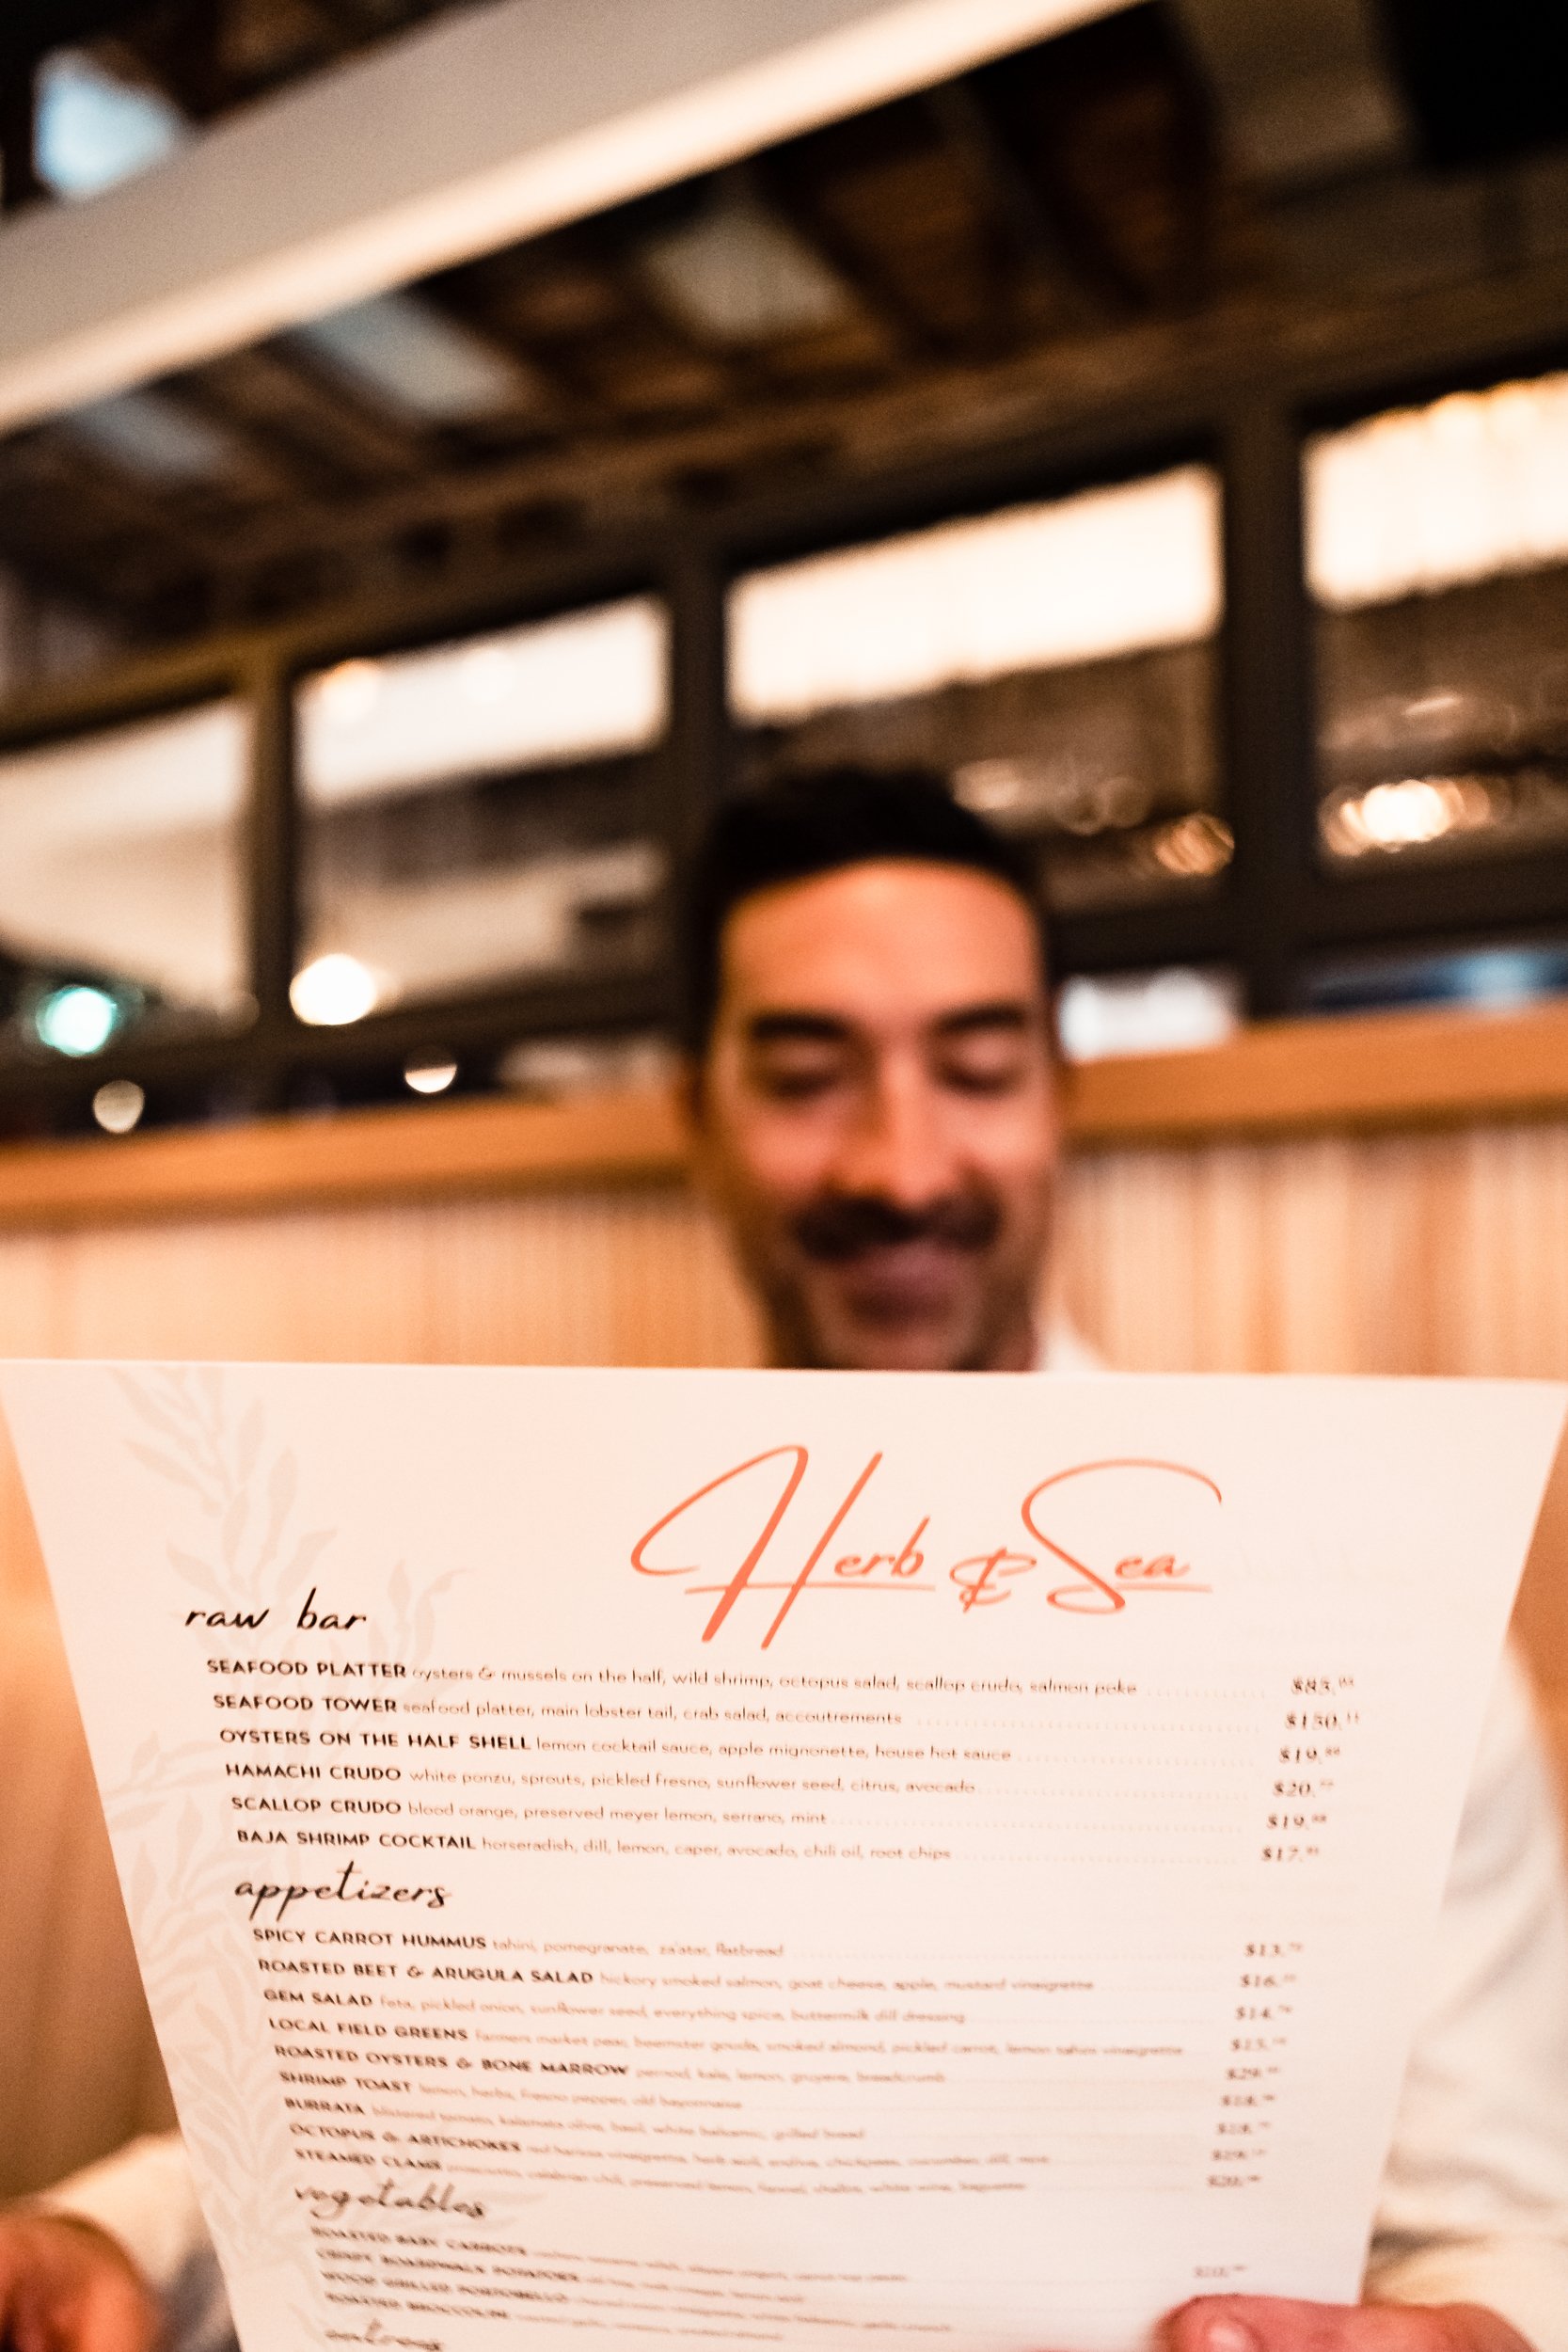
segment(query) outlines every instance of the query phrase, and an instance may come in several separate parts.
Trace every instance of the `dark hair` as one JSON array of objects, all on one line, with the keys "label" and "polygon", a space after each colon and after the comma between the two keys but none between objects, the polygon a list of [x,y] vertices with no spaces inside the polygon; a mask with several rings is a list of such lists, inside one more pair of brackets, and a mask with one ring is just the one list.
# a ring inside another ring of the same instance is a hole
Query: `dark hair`
[{"label": "dark hair", "polygon": [[1042,970],[1049,970],[1045,911],[1029,857],[1022,848],[956,800],[942,776],[921,769],[885,771],[842,766],[774,781],[727,803],[717,812],[688,872],[681,909],[684,1041],[695,1055],[705,1050],[718,1006],[722,930],[735,907],[760,890],[870,861],[907,860],[968,868],[1000,881],[1022,899],[1039,933]]}]

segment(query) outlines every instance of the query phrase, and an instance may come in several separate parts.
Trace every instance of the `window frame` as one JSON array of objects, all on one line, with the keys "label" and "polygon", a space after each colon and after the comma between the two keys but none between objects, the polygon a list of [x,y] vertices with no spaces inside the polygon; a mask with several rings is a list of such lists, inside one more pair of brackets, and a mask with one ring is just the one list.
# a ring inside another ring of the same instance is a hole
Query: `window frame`
[{"label": "window frame", "polygon": [[244,1034],[154,1047],[124,1041],[85,1062],[42,1063],[0,1081],[5,1122],[87,1126],[90,1093],[113,1076],[198,1085],[238,1080],[256,1111],[282,1108],[300,1072],[343,1072],[432,1050],[483,1056],[526,1037],[671,1027],[676,1006],[675,976],[531,985],[390,1009],[339,1030],[301,1025],[288,1002],[299,937],[300,822],[293,699],[301,676],[342,660],[410,650],[637,594],[659,596],[670,614],[670,725],[657,763],[658,834],[678,866],[731,781],[735,739],[726,694],[726,593],[742,572],[1022,502],[1054,499],[1198,462],[1215,469],[1221,486],[1225,607],[1218,645],[1217,755],[1235,856],[1218,882],[1188,898],[1053,920],[1056,960],[1063,974],[1142,971],[1175,962],[1227,966],[1238,973],[1249,1019],[1269,1020],[1299,1009],[1301,976],[1321,958],[1369,949],[1427,951],[1536,936],[1568,915],[1568,849],[1336,877],[1318,857],[1312,606],[1304,567],[1303,447],[1312,435],[1395,407],[1562,367],[1568,345],[1529,317],[1528,290],[1465,289],[1410,322],[1365,320],[1338,348],[1309,359],[1269,351],[1209,360],[1205,376],[1100,406],[1005,443],[967,448],[917,466],[686,515],[662,529],[608,534],[573,551],[498,569],[482,583],[412,591],[134,659],[103,675],[23,694],[0,706],[0,752],[31,747],[230,693],[251,704],[253,760],[245,822],[251,983],[258,1017]]}]

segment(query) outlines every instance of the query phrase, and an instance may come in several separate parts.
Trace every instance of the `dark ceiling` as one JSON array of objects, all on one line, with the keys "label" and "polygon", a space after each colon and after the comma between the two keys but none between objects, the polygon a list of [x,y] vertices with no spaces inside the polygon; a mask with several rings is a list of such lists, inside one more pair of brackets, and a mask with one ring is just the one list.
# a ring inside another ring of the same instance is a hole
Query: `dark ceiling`
[{"label": "dark ceiling", "polygon": [[1393,62],[1418,129],[1423,159],[1440,168],[1500,161],[1556,145],[1568,135],[1568,38],[1560,10],[1544,0],[1380,0],[1380,12]]},{"label": "dark ceiling", "polygon": [[459,4],[462,0],[6,0],[0,29],[0,57],[11,70],[63,44],[105,38],[176,99],[194,120],[205,121]]},{"label": "dark ceiling", "polygon": [[[1049,421],[1053,403],[1184,363],[1223,368],[1227,336],[1263,337],[1331,304],[1384,305],[1433,282],[1527,262],[1530,236],[1568,254],[1568,200],[1502,225],[1485,173],[1438,179],[1409,160],[1328,189],[1271,188],[1238,162],[1173,0],[1141,3],[929,91],[784,143],[751,161],[432,278],[413,290],[398,331],[457,338],[459,360],[483,381],[441,413],[397,396],[318,335],[285,335],[163,380],[139,421],[57,419],[0,442],[0,562],[146,643],[328,604],[392,580],[472,574],[499,555],[565,546],[596,530],[920,455]],[[198,123],[439,10],[433,0],[7,0],[7,39],[88,39],[112,70],[153,83]],[[1406,90],[1423,89],[1420,40],[1413,33],[1397,52]]]}]

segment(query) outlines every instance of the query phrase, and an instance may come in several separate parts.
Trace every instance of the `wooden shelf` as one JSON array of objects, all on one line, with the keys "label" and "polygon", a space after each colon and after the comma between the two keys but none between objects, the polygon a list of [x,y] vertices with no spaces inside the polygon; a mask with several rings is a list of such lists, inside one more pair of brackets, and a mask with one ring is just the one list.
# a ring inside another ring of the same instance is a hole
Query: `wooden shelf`
[{"label": "wooden shelf", "polygon": [[[551,1105],[486,1099],[101,1139],[0,1148],[0,1230],[277,1210],[326,1202],[677,1180],[685,1171],[688,1147],[670,1095],[648,1089]],[[1068,1071],[1064,1086],[1067,1134],[1076,1147],[1100,1149],[1331,1129],[1409,1127],[1568,1113],[1568,1004],[1508,1014],[1430,1011],[1260,1025],[1212,1050],[1105,1061]]]},{"label": "wooden shelf", "polygon": [[1429,1126],[1568,1111],[1568,1003],[1506,1013],[1439,1009],[1259,1025],[1212,1050],[1102,1061],[1070,1071],[1067,1088],[1067,1124],[1075,1143],[1099,1146],[1230,1134],[1262,1136],[1324,1129]]},{"label": "wooden shelf", "polygon": [[115,1141],[91,1139],[0,1149],[0,1229],[262,1210],[327,1202],[653,1180],[681,1175],[687,1152],[673,1102],[662,1091],[643,1091],[554,1104],[488,1099],[262,1121],[227,1128],[166,1131]]}]

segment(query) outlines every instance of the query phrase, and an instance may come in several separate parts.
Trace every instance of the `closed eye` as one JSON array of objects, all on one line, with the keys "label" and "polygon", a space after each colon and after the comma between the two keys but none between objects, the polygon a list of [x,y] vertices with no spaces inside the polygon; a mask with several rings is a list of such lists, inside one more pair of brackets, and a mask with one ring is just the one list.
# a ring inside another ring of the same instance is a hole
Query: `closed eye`
[{"label": "closed eye", "polygon": [[852,1039],[842,1023],[821,1015],[783,1011],[757,1015],[751,1024],[746,1041],[747,1076],[757,1091],[777,1101],[806,1100],[830,1090],[853,1073],[856,1057]]},{"label": "closed eye", "polygon": [[754,1046],[748,1058],[748,1073],[755,1089],[775,1100],[806,1100],[830,1090],[849,1076],[853,1057],[844,1045],[802,1041]]},{"label": "closed eye", "polygon": [[1000,1095],[1018,1090],[1035,1075],[1038,1067],[1039,1027],[1022,1009],[1002,1007],[978,1009],[954,1018],[939,1025],[933,1044],[932,1068],[940,1083],[958,1092],[982,1095]]}]

